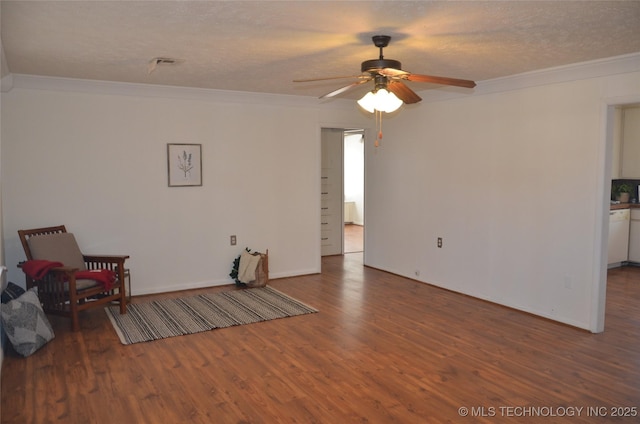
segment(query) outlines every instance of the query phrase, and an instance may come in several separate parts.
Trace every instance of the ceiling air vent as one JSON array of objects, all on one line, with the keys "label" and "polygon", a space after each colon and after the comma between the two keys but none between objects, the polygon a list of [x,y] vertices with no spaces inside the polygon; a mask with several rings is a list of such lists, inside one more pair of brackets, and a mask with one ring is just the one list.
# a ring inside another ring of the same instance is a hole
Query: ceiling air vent
[{"label": "ceiling air vent", "polygon": [[171,58],[161,57],[157,57],[150,60],[148,66],[148,74],[150,74],[155,70],[158,65],[174,65],[179,63],[183,61],[177,59]]}]

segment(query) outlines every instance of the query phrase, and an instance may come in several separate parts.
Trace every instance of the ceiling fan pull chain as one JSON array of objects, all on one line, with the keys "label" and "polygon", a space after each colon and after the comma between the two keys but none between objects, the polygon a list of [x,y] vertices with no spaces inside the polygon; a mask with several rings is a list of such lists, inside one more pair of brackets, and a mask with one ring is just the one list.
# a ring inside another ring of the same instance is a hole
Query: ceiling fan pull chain
[{"label": "ceiling fan pull chain", "polygon": [[377,110],[375,110],[376,123],[377,131],[377,136],[376,140],[374,144],[375,147],[379,147],[380,143],[382,139],[382,112]]}]

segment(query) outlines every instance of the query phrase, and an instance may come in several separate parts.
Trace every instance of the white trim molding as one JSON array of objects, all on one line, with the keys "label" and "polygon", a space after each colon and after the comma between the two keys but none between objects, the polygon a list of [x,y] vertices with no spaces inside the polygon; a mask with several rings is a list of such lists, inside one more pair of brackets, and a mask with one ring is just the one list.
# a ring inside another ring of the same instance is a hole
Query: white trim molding
[{"label": "white trim molding", "polygon": [[12,88],[36,89],[43,90],[79,92],[99,94],[168,98],[235,103],[263,104],[302,107],[316,107],[329,106],[333,108],[345,108],[353,109],[353,101],[344,99],[321,100],[315,97],[274,94],[211,89],[148,84],[119,82],[96,80],[89,80],[21,74],[13,74]]},{"label": "white trim molding", "polygon": [[477,82],[477,86],[472,90],[454,87],[446,87],[442,89],[423,91],[419,93],[425,102],[434,102],[467,96],[471,94],[480,95],[514,90],[571,81],[575,81],[611,75],[630,73],[640,71],[640,53],[631,54],[555,67]]}]

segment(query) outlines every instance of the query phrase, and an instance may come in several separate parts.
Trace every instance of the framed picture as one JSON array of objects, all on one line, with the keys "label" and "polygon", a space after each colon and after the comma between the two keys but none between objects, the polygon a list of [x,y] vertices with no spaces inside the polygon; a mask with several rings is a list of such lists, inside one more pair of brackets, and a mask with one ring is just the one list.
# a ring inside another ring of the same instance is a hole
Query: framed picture
[{"label": "framed picture", "polygon": [[167,144],[168,176],[168,187],[195,186],[202,186],[202,167],[201,144]]}]

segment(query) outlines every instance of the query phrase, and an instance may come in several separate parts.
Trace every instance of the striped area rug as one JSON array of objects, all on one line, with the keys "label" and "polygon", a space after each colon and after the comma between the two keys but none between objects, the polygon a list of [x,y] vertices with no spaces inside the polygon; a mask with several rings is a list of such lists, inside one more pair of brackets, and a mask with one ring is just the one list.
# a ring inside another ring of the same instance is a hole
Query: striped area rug
[{"label": "striped area rug", "polygon": [[118,305],[104,308],[122,344],[130,344],[195,333],[216,329],[318,312],[317,310],[270,287],[266,287],[207,294],[183,298],[166,299],[144,303],[133,303],[128,305],[126,314],[120,315]]}]

